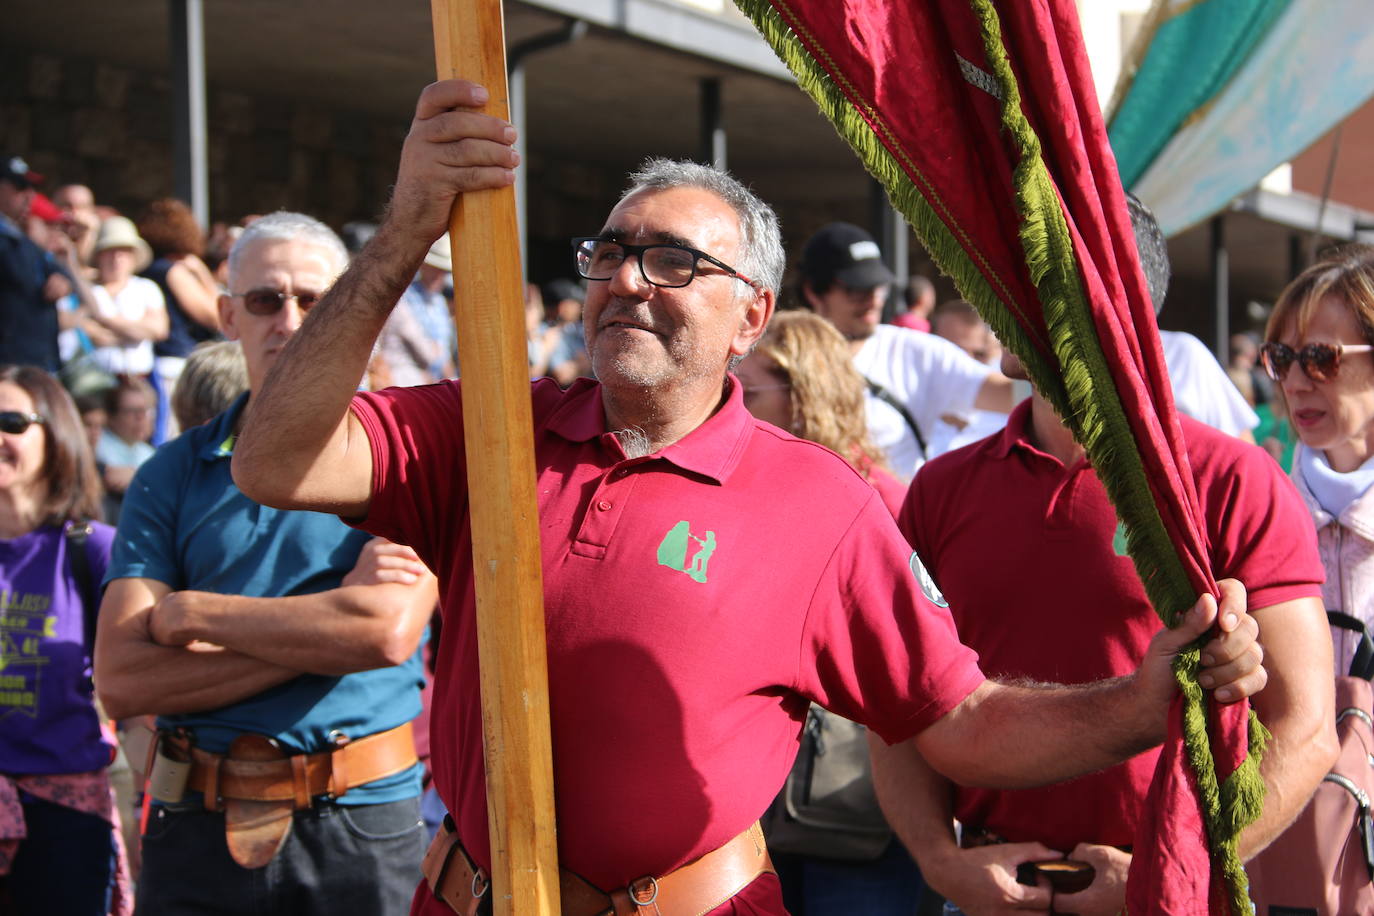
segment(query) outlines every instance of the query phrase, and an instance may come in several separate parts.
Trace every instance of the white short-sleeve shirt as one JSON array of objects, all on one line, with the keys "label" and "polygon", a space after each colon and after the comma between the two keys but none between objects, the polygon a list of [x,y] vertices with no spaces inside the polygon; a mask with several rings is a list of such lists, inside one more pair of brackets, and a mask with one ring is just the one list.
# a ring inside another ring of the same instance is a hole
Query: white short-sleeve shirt
[{"label": "white short-sleeve shirt", "polygon": [[[953,343],[931,334],[880,324],[855,356],[855,367],[867,380],[883,387],[911,413],[928,444],[943,413],[964,413],[972,411],[979,391],[992,369],[974,359]],[[923,461],[915,436],[901,414],[870,391],[866,397],[866,412],[870,436],[887,457],[890,468],[902,481],[909,481]]]}]

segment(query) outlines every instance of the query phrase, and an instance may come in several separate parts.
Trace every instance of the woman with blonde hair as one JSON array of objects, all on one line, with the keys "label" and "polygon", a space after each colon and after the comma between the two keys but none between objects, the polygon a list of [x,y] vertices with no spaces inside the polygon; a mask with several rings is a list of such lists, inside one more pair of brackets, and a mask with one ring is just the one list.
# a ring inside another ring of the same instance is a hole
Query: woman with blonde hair
[{"label": "woman with blonde hair", "polygon": [[[1275,381],[1289,419],[1300,440],[1292,476],[1316,524],[1320,550],[1327,575],[1322,594],[1328,611],[1342,611],[1374,629],[1374,448],[1374,246],[1358,245],[1340,249],[1304,271],[1283,291],[1270,317],[1259,359],[1266,373]],[[1356,634],[1334,627],[1336,671],[1347,672],[1358,644]]]},{"label": "woman with blonde hair", "polygon": [[[813,704],[804,723],[802,746],[784,788],[764,818],[765,830],[788,912],[800,916],[859,911],[874,916],[913,914],[924,885],[918,867],[888,828],[873,793],[864,729]],[[753,352],[736,367],[746,406],[756,417],[836,452],[875,488],[894,518],[901,508],[907,488],[888,471],[881,453],[869,438],[865,410],[866,382],[854,367],[849,344],[830,322],[807,310],[778,312]],[[829,800],[815,787],[845,784],[843,814],[828,809]]]},{"label": "woman with blonde hair", "polygon": [[864,404],[865,382],[854,367],[848,344],[831,323],[809,311],[778,312],[752,354],[735,369],[743,389],[745,405],[756,417],[836,452],[876,488],[895,518],[907,490],[888,469],[881,453],[869,438]]}]

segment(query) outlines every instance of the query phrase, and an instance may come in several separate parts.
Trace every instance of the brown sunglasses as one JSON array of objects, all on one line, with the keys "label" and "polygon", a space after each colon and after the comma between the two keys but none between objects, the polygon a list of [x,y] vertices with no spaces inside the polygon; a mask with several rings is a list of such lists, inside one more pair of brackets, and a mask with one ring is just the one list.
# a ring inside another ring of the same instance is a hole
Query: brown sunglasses
[{"label": "brown sunglasses", "polygon": [[1374,345],[1337,345],[1322,343],[1313,343],[1296,350],[1283,343],[1267,342],[1260,347],[1260,360],[1268,376],[1275,381],[1283,381],[1294,362],[1299,363],[1305,374],[1314,382],[1326,382],[1335,378],[1338,374],[1343,354],[1374,351]]},{"label": "brown sunglasses", "polygon": [[233,295],[244,300],[245,307],[250,314],[264,317],[274,315],[283,308],[287,300],[294,299],[302,312],[307,312],[317,304],[324,294],[311,292],[303,292],[293,295],[269,288],[260,288]]}]

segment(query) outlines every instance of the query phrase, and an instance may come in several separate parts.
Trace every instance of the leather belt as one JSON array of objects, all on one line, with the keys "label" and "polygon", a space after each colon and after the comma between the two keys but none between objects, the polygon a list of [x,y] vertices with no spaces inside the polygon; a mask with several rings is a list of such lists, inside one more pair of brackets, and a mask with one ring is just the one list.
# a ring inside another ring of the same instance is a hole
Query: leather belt
[{"label": "leather belt", "polygon": [[169,734],[160,739],[170,744],[165,753],[158,753],[153,766],[153,785],[160,784],[159,769],[170,773],[181,759],[183,787],[201,792],[206,809],[224,814],[227,848],[234,861],[245,868],[260,868],[272,861],[290,834],[294,812],[312,807],[315,796],[342,797],[348,790],[408,769],[418,761],[410,722],[354,741],[338,734],[334,749],[310,754],[289,754],[271,737],[245,733],[234,740],[227,754],[218,754],[191,747],[185,735]]},{"label": "leather belt", "polygon": [[[762,874],[774,872],[760,824],[756,822],[745,831],[711,852],[659,878],[646,876],[608,894],[566,869],[560,869],[561,916],[701,916],[730,899]],[[487,873],[472,862],[460,842],[448,816],[422,861],[422,871],[434,896],[461,916],[478,916],[491,884]]]},{"label": "leather belt", "polygon": [[[275,748],[275,742],[260,735],[245,735],[235,741],[228,754],[218,754],[191,747],[192,765],[186,788],[203,793],[207,810],[220,810],[223,799],[282,802],[291,801],[296,809],[309,808],[315,796],[341,797],[350,789],[405,770],[417,762],[411,722],[407,722],[395,728],[351,741],[341,736],[335,748],[317,753],[289,755]],[[251,747],[260,744],[272,749]]]}]

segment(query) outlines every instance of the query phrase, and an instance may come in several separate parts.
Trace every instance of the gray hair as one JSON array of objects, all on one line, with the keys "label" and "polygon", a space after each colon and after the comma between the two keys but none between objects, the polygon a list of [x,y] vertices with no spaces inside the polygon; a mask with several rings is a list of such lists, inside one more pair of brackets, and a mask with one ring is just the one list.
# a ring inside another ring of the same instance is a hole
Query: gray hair
[{"label": "gray hair", "polygon": [[261,241],[301,241],[315,244],[329,251],[333,260],[336,274],[341,273],[348,262],[348,252],[338,235],[321,221],[302,213],[287,211],[277,211],[250,223],[235,242],[228,256],[228,268],[231,279],[237,274],[243,253],[250,246]]},{"label": "gray hair", "polygon": [[785,258],[779,222],[773,210],[744,185],[726,171],[691,161],[651,158],[629,175],[631,186],[621,197],[621,201],[642,190],[668,190],[685,187],[702,189],[715,194],[736,212],[741,236],[740,253],[735,268],[776,295],[780,289],[785,263]]},{"label": "gray hair", "polygon": [[239,395],[248,390],[249,382],[247,367],[240,344],[236,341],[203,342],[192,351],[176,384],[171,399],[171,405],[179,427],[184,430],[200,425],[214,418],[228,408]]}]

